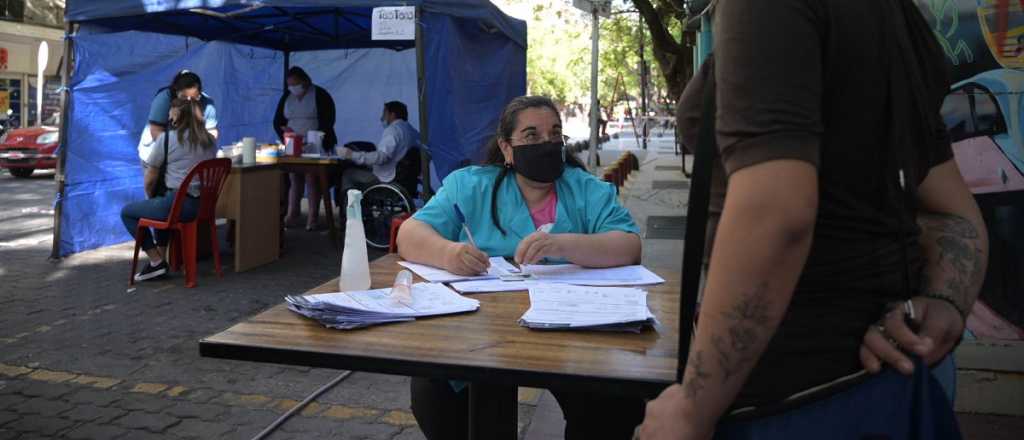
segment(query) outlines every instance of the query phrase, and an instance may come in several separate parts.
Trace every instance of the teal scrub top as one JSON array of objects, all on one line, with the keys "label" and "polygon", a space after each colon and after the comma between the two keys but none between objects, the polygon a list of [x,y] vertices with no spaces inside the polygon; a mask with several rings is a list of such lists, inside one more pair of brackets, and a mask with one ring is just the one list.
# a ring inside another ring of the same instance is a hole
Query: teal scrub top
[{"label": "teal scrub top", "polygon": [[[525,201],[515,180],[514,173],[508,173],[500,187],[496,196],[498,219],[506,234],[502,234],[493,224],[491,215],[492,193],[496,178],[501,169],[495,166],[472,166],[455,171],[445,178],[442,187],[424,207],[412,217],[428,224],[443,237],[451,241],[469,242],[453,208],[457,204],[465,216],[468,227],[478,248],[490,256],[513,257],[518,243],[536,230]],[[579,168],[567,166],[562,176],[556,181],[557,201],[556,219],[550,234],[567,233],[594,234],[615,231],[639,234],[639,230],[628,211],[620,204],[614,187]]]}]

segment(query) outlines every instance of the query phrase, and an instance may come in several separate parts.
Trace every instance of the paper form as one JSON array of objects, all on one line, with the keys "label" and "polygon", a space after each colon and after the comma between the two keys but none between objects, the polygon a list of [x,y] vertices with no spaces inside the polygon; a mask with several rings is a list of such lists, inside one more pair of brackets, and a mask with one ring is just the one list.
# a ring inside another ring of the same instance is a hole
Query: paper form
[{"label": "paper form", "polygon": [[558,285],[542,285],[529,288],[531,307],[520,319],[520,325],[532,328],[592,328],[599,327],[609,329],[622,324],[624,329],[631,329],[638,324],[653,324],[655,320],[647,305],[647,292],[633,288],[599,287]]},{"label": "paper form", "polygon": [[[430,282],[439,283],[452,282],[470,280],[495,279],[503,275],[507,275],[520,272],[513,265],[509,263],[502,257],[489,257],[490,267],[486,274],[470,276],[465,276],[454,274],[443,269],[431,266],[405,261],[398,262],[398,264],[411,270],[421,277]],[[516,272],[512,272],[513,268]]]},{"label": "paper form", "polygon": [[636,265],[607,268],[586,268],[573,264],[557,264],[553,265],[525,265],[522,270],[531,274],[537,281],[594,286],[622,286],[633,285],[638,286],[664,283],[665,280],[641,265]]}]

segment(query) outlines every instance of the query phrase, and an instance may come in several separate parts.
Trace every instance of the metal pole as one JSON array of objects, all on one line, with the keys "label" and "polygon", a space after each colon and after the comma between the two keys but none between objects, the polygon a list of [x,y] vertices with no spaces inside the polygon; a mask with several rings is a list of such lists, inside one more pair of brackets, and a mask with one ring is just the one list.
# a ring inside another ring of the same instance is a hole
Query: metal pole
[{"label": "metal pole", "polygon": [[421,177],[423,192],[420,197],[426,202],[433,195],[429,168],[431,157],[428,147],[429,132],[428,106],[424,56],[425,46],[423,37],[422,16],[422,8],[416,7],[415,40],[419,115],[420,135]]},{"label": "metal pole", "polygon": [[51,253],[49,259],[54,262],[60,259],[60,240],[62,228],[62,208],[64,200],[66,187],[66,161],[69,142],[69,122],[71,118],[70,109],[72,105],[69,86],[71,71],[73,63],[72,57],[73,53],[72,47],[73,41],[71,37],[74,27],[74,22],[66,22],[61,77],[62,83],[60,125],[59,134],[59,154],[55,178],[58,186],[55,198],[53,235]]},{"label": "metal pole", "polygon": [[284,57],[283,62],[283,68],[284,68],[282,80],[283,82],[283,89],[287,90],[288,85],[287,80],[288,73],[290,69],[290,51],[286,50],[282,52]]},{"label": "metal pole", "polygon": [[698,35],[698,40],[697,51],[698,57],[695,64],[694,71],[694,75],[706,59],[711,52],[713,43],[712,36],[712,22],[706,14],[701,17],[701,29]]},{"label": "metal pole", "polygon": [[642,147],[645,151],[648,146],[647,101],[647,66],[645,58],[645,48],[644,23],[643,16],[640,16],[640,65],[641,97],[641,111],[644,123],[641,124],[642,134]]},{"label": "metal pole", "polygon": [[590,146],[587,164],[589,169],[594,170],[595,166],[599,162],[596,157],[597,151],[599,132],[598,122],[600,109],[598,103],[598,79],[599,19],[596,6],[592,10],[592,42],[591,65],[591,105],[590,124],[591,128],[590,139]]}]

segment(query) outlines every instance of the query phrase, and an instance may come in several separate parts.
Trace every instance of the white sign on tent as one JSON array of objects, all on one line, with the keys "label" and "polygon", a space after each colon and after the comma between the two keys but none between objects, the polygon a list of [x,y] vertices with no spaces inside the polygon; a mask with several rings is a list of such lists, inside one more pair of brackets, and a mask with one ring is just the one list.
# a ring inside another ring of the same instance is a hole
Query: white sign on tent
[{"label": "white sign on tent", "polygon": [[415,7],[375,7],[372,13],[372,40],[411,40],[415,39]]}]

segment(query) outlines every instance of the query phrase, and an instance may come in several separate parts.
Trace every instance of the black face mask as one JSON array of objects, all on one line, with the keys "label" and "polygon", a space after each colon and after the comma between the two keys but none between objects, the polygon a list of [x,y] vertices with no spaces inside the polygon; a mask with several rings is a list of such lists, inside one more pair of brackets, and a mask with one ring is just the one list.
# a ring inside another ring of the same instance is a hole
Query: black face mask
[{"label": "black face mask", "polygon": [[513,167],[515,171],[528,179],[542,183],[550,183],[555,181],[563,174],[565,166],[564,144],[553,142],[516,146],[512,147],[514,163]]}]

